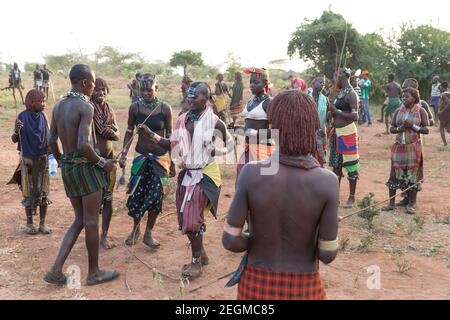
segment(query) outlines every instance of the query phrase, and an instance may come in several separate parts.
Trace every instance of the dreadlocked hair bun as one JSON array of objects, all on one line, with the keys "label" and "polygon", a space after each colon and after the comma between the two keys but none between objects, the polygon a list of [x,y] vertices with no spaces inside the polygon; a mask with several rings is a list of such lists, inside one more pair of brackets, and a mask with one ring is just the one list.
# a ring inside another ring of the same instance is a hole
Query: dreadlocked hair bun
[{"label": "dreadlocked hair bun", "polygon": [[279,139],[280,151],[282,154],[299,156],[302,155],[314,154],[316,149],[316,132],[319,127],[319,118],[315,101],[309,95],[296,90],[288,90],[277,95],[272,101],[269,107],[268,119],[273,129],[279,129]]},{"label": "dreadlocked hair bun", "polygon": [[34,103],[37,102],[42,101],[40,100],[45,99],[45,96],[43,92],[39,90],[35,89],[31,89],[26,95],[25,100],[25,105],[27,109],[31,109],[32,108]]}]

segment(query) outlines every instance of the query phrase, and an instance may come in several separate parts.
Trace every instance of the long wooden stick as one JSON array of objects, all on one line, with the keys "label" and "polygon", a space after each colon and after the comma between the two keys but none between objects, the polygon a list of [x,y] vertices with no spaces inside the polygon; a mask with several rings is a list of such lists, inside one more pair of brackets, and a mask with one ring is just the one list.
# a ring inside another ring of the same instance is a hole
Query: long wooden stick
[{"label": "long wooden stick", "polygon": [[[144,261],[138,256],[128,248],[126,244],[124,244],[124,246],[129,253],[135,258],[148,268],[148,269],[152,271],[156,268],[154,268]],[[180,279],[175,278],[165,273],[158,270],[157,271],[158,273],[174,281],[180,281]]]},{"label": "long wooden stick", "polygon": [[[390,197],[387,199],[360,210],[357,211],[341,218],[341,219],[338,220],[341,221],[345,219],[360,213],[384,203],[385,203],[396,197],[398,195],[393,195],[395,196]],[[404,190],[401,191],[404,192],[405,192],[411,189],[419,184],[423,182],[423,180],[421,180]]]},{"label": "long wooden stick", "polygon": [[[120,152],[117,156],[116,159],[119,159],[125,151],[131,144],[134,138],[138,133],[137,129],[136,131],[129,140],[124,146]],[[145,124],[145,123],[158,107],[157,105],[152,111],[145,119],[141,124]]]},{"label": "long wooden stick", "polygon": [[212,280],[193,289],[188,292],[191,293],[192,293],[199,290],[203,288],[211,285],[219,281],[232,275],[236,271],[234,271],[223,275],[218,278],[214,280]]}]

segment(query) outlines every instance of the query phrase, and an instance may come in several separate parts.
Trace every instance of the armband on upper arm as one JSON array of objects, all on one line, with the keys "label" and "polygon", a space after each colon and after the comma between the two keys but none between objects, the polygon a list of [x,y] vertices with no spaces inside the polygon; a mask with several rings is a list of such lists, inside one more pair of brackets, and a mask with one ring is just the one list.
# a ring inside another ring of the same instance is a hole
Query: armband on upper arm
[{"label": "armband on upper arm", "polygon": [[223,229],[224,232],[234,237],[237,237],[241,235],[242,233],[242,229],[244,228],[239,228],[231,226],[228,222],[226,222]]},{"label": "armband on upper arm", "polygon": [[84,136],[82,135],[78,137],[78,142],[83,142],[90,143],[91,141],[91,137],[89,136]]},{"label": "armband on upper arm", "polygon": [[318,246],[320,250],[327,251],[337,251],[337,250],[339,246],[339,242],[338,237],[337,239],[330,241],[325,241],[321,239],[319,239],[319,241]]}]

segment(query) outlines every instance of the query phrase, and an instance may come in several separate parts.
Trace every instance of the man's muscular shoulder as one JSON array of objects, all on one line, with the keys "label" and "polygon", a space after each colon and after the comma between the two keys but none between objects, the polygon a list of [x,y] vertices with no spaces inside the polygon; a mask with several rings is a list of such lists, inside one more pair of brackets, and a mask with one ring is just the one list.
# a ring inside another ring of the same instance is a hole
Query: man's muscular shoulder
[{"label": "man's muscular shoulder", "polygon": [[339,184],[338,177],[331,171],[324,168],[317,168],[313,170],[314,174],[314,179],[311,184],[312,188],[316,187],[318,192],[326,193],[327,191],[330,192],[336,192],[336,188],[338,188]]}]

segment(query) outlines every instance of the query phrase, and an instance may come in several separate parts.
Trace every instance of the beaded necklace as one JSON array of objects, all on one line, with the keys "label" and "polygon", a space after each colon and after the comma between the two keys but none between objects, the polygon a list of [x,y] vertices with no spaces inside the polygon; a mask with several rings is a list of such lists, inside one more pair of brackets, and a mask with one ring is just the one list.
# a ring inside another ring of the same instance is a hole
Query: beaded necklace
[{"label": "beaded necklace", "polygon": [[343,98],[354,89],[353,88],[351,85],[349,85],[340,92],[337,97],[338,99],[342,99]]},{"label": "beaded necklace", "polygon": [[[65,97],[68,98],[73,98],[78,99],[84,102],[86,102],[92,105],[93,106],[92,102],[91,102],[89,97],[79,92],[77,92],[72,89],[68,91]],[[91,133],[93,138],[93,142],[95,146],[97,143],[96,137],[95,134],[95,129],[94,120],[92,123],[92,129]]]},{"label": "beaded necklace", "polygon": [[146,107],[152,109],[156,108],[159,104],[159,100],[156,96],[155,98],[148,102],[144,101],[144,103]]},{"label": "beaded necklace", "polygon": [[201,110],[195,111],[190,109],[186,117],[186,121],[189,121],[194,122],[199,120],[201,116],[204,112],[206,110],[206,106]]},{"label": "beaded necklace", "polygon": [[269,99],[269,95],[265,93],[263,95],[259,96],[254,96],[252,100],[253,100],[254,103],[258,103],[263,101],[267,99],[268,97]]},{"label": "beaded necklace", "polygon": [[79,92],[77,92],[72,89],[68,91],[66,95],[67,98],[75,98],[85,102],[89,102],[90,100],[91,99],[87,96]]}]

